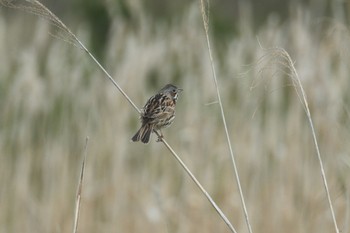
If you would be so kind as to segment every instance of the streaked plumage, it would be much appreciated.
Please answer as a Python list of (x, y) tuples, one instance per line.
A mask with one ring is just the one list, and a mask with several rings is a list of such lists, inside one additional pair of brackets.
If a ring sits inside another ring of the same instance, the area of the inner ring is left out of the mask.
[[(166, 86), (161, 89), (158, 93), (150, 98), (146, 103), (142, 110), (141, 115), (141, 119), (142, 125), (136, 134), (132, 137), (132, 141), (136, 142), (141, 140), (144, 143), (148, 143), (150, 139), (151, 134), (153, 130), (160, 130), (167, 127), (171, 125), (175, 118), (175, 109), (178, 96), (178, 93), (183, 90), (171, 84), (167, 84)], [(162, 137), (162, 132), (160, 136)]]

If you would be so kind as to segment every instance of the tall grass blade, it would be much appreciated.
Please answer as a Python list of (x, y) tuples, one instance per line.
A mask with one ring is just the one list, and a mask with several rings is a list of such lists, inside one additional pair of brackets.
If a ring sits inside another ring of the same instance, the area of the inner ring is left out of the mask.
[(79, 218), (80, 208), (82, 191), (84, 174), (86, 157), (87, 157), (87, 152), (88, 142), (89, 138), (87, 136), (86, 139), (84, 150), (84, 156), (83, 158), (81, 170), (79, 182), (77, 191), (76, 200), (75, 210), (74, 221), (73, 233), (76, 233), (78, 228), (78, 224)]
[(205, 4), (203, 0), (201, 0), (201, 8), (203, 23), (205, 31), (206, 38), (209, 55), (212, 71), (212, 75), (214, 82), (216, 90), (218, 102), (220, 107), (220, 111), (225, 131), (225, 133), (232, 162), (234, 170), (234, 173), (238, 188), (242, 206), (247, 226), (250, 233), (252, 233), (252, 230), (251, 225), (249, 219), (248, 213), (245, 202), (243, 192), (241, 186), (239, 175), (234, 156), (230, 138), (227, 125), (223, 107), (219, 88), (216, 74), (215, 67), (213, 59), (211, 47), (209, 35), (209, 26), (208, 17), (206, 13), (205, 12)]
[(331, 214), (335, 230), (336, 233), (339, 233), (339, 229), (337, 223), (329, 190), (323, 163), (321, 155), (319, 148), (314, 126), (310, 110), (308, 104), (307, 97), (298, 74), (295, 67), (293, 62), (289, 54), (285, 49), (276, 47), (277, 48), (267, 49), (268, 53), (261, 58), (260, 62), (265, 59), (270, 59), (269, 62), (278, 65), (282, 67), (280, 71), (287, 75), (292, 81), (293, 86), (300, 101), (307, 116), (314, 144), (316, 151), (317, 159), (319, 163), (321, 175), (327, 198), (327, 199)]

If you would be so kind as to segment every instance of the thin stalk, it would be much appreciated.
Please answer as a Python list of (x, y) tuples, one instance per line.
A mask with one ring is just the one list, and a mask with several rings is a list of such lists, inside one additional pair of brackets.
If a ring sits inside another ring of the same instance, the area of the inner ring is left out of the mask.
[(76, 233), (78, 228), (78, 224), (80, 209), (81, 199), (83, 182), (85, 166), (85, 163), (87, 155), (87, 150), (88, 142), (89, 138), (87, 136), (86, 139), (84, 150), (84, 156), (83, 158), (81, 170), (79, 182), (77, 191), (76, 202), (74, 220), (73, 233)]
[(216, 211), (224, 221), (228, 227), (229, 227), (232, 232), (236, 233), (236, 231), (230, 222), (221, 210), (213, 200), (206, 190), (205, 190), (201, 184), (187, 167), (181, 159), (176, 153), (164, 139), (165, 138), (160, 137), (160, 134), (156, 131), (155, 131), (157, 135), (163, 143), (171, 153), (177, 161), (183, 168), (190, 177), (212, 205)]
[(297, 72), (290, 56), (284, 49), (279, 48), (282, 52), (282, 56), (283, 54), (286, 58), (288, 62), (292, 72), (294, 75), (297, 81), (297, 85), (299, 86), (301, 93), (303, 104), (304, 102), (305, 109), (311, 130), (313, 139), (315, 145), (317, 157), (320, 166), (321, 174), (327, 198), (333, 221), (336, 233), (339, 233), (339, 229), (337, 223), (335, 214), (333, 208), (327, 181), (325, 173), (322, 159), (319, 148), (313, 123), (310, 110), (309, 109), (307, 100), (306, 95)]
[(205, 31), (206, 39), (209, 55), (212, 71), (212, 75), (216, 89), (217, 97), (220, 108), (221, 115), (225, 131), (225, 133), (232, 162), (234, 170), (234, 174), (237, 184), (240, 196), (242, 207), (249, 232), (252, 233), (252, 230), (247, 210), (245, 203), (243, 192), (241, 187), (239, 175), (234, 156), (230, 138), (227, 125), (223, 107), (221, 99), (220, 91), (218, 85), (218, 84), (215, 67), (213, 59), (210, 41), (208, 30), (208, 23), (204, 5), (203, 0), (201, 0), (201, 9), (203, 22)]

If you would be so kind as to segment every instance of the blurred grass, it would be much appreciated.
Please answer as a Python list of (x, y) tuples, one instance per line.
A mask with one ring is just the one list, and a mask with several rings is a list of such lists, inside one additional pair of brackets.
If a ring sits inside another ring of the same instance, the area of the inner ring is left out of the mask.
[[(130, 138), (139, 126), (137, 114), (80, 50), (49, 37), (49, 25), (32, 17), (17, 15), (13, 17), (0, 15), (0, 102), (0, 232), (69, 232), (73, 226), (74, 202), (86, 135), (90, 138), (79, 224), (79, 232), (225, 232), (226, 227), (210, 206), (162, 145), (153, 141), (147, 146), (130, 142)], [(290, 82), (279, 66), (266, 60), (258, 61), (267, 51), (259, 47), (256, 34), (264, 47), (279, 46), (285, 48), (295, 61), (307, 95), (321, 149), (338, 222), (342, 232), (349, 232), (349, 151), (349, 101), (348, 30), (331, 21), (319, 21), (305, 11), (295, 9), (289, 22), (282, 24), (272, 16), (258, 32), (252, 31), (251, 18), (243, 18), (238, 23), (238, 34), (224, 44), (220, 54), (215, 54), (225, 110), (253, 230), (261, 232), (331, 232), (333, 227), (305, 114)], [(245, 228), (217, 104), (206, 105), (216, 100), (198, 4), (192, 4), (182, 18), (169, 26), (153, 25), (147, 16), (141, 14), (136, 28), (130, 28), (128, 22), (116, 17), (111, 24), (105, 52), (105, 62), (107, 69), (140, 108), (149, 96), (166, 83), (173, 82), (184, 89), (177, 108), (177, 117), (172, 127), (164, 131), (165, 136), (228, 216), (239, 233)], [(83, 23), (74, 30), (80, 39), (90, 46), (88, 27)]]

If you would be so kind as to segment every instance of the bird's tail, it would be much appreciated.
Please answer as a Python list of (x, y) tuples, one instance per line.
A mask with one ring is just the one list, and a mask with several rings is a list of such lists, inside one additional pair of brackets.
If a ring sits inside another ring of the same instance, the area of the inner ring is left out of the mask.
[(132, 138), (132, 141), (136, 142), (141, 140), (144, 143), (148, 143), (150, 139), (151, 134), (153, 130), (153, 127), (151, 125), (147, 124), (146, 124), (142, 126)]

